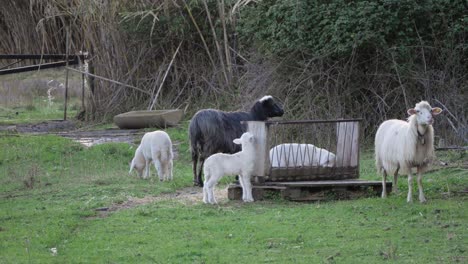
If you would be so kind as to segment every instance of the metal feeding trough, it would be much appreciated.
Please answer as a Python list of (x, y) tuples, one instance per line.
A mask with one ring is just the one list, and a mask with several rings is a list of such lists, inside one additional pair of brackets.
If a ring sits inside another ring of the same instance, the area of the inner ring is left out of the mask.
[[(359, 144), (360, 128), (359, 123), (362, 119), (340, 119), (336, 120), (273, 121), (262, 122), (254, 121), (246, 121), (248, 129), (256, 138), (256, 158), (254, 174), (252, 178), (253, 184), (253, 195), (255, 200), (263, 199), (268, 196), (281, 197), (288, 200), (305, 201), (331, 199), (348, 199), (366, 195), (379, 195), (382, 190), (382, 183), (378, 181), (369, 181), (359, 180)], [(242, 189), (239, 184), (235, 183), (228, 186), (228, 198), (234, 200), (242, 199)], [(303, 146), (313, 146), (327, 151), (311, 151), (306, 148), (286, 149), (283, 145), (291, 143)], [(390, 181), (386, 185), (387, 191), (391, 189)], [(282, 159), (280, 163), (271, 161), (279, 158)], [(326, 163), (320, 163), (319, 160), (326, 160)]]
[(124, 129), (134, 129), (154, 127), (159, 128), (164, 128), (177, 125), (181, 120), (183, 116), (183, 110), (175, 109), (169, 110), (151, 110), (133, 111), (124, 113), (117, 115), (113, 118), (114, 122), (119, 128)]

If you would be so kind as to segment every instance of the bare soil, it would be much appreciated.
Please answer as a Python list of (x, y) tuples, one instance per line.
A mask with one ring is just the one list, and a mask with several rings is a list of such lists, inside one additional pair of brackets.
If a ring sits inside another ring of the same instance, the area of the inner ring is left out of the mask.
[(15, 131), (21, 133), (46, 133), (60, 131), (70, 131), (76, 129), (76, 125), (75, 122), (68, 120), (51, 120), (37, 123), (27, 124), (5, 125), (0, 125), (0, 131)]
[[(190, 205), (201, 204), (203, 201), (203, 188), (197, 187), (188, 187), (178, 190), (174, 193), (169, 193), (163, 194), (159, 196), (146, 196), (142, 198), (134, 197), (129, 197), (127, 201), (120, 203), (113, 204), (108, 207), (95, 208), (98, 215), (86, 218), (89, 219), (100, 218), (107, 217), (110, 213), (122, 210), (135, 208), (135, 207), (152, 203), (164, 201), (170, 201), (178, 203), (185, 205)], [(215, 190), (215, 196), (219, 204), (225, 204), (228, 200), (227, 191), (227, 187), (216, 187)]]
[(145, 133), (141, 130), (135, 129), (115, 129), (93, 130), (83, 130), (78, 127), (75, 122), (68, 120), (65, 121), (61, 120), (51, 120), (38, 123), (30, 124), (0, 125), (0, 131), (6, 131), (12, 133), (23, 133), (40, 135), (41, 134), (52, 134), (70, 138), (86, 146), (92, 146), (98, 144), (113, 142), (119, 142), (134, 143), (136, 139), (139, 139)]
[[(163, 194), (159, 196), (146, 196), (142, 198), (133, 197), (129, 197), (128, 200), (120, 204), (114, 204), (109, 207), (109, 211), (115, 211), (132, 208), (136, 206), (143, 205), (155, 202), (164, 201), (176, 201), (185, 205), (193, 205), (202, 203), (203, 197), (203, 188), (199, 187), (188, 187), (178, 190), (174, 193), (169, 193)], [(218, 203), (223, 203), (221, 202), (227, 201), (227, 188), (219, 187), (215, 189), (215, 196), (217, 199)]]

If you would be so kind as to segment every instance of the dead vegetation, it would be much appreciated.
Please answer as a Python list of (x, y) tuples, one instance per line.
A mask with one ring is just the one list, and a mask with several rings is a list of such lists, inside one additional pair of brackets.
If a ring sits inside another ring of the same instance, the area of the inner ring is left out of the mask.
[(277, 96), (284, 104), (286, 111), (285, 119), (320, 119), (362, 117), (367, 121), (362, 124), (368, 140), (380, 122), (390, 118), (406, 118), (406, 109), (422, 99), (428, 99), (445, 110), (445, 115), (436, 122), (436, 130), (446, 145), (462, 145), (468, 142), (468, 132), (466, 111), (468, 104), (462, 95), (467, 86), (465, 52), (461, 49), (419, 46), (407, 47), (410, 58), (397, 58), (394, 48), (373, 54), (368, 58), (362, 58), (353, 53), (350, 57), (335, 59), (327, 56), (311, 57), (306, 54), (300, 54), (295, 57), (286, 56), (280, 60), (267, 58), (245, 43), (241, 43), (237, 36), (236, 25), (242, 14), (242, 8), (254, 2), (249, 0), (225, 1), (142, 0), (138, 1), (123, 1), (7, 0), (0, 6), (0, 13), (4, 26), (0, 28), (0, 34), (12, 37), (0, 39), (0, 51), (5, 54), (22, 53), (66, 53), (67, 33), (70, 37), (69, 49), (73, 54), (82, 51), (89, 52), (89, 72), (140, 89), (135, 89), (98, 78), (89, 78), (86, 103), (86, 120), (108, 120), (115, 114), (129, 110), (181, 108), (187, 111), (186, 116), (190, 116), (199, 109), (211, 107), (232, 110), (249, 107), (252, 101), (265, 94)]

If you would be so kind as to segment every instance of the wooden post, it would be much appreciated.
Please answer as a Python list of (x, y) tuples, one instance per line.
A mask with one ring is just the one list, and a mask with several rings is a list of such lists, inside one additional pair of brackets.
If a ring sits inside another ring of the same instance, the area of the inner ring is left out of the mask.
[(84, 112), (85, 106), (85, 98), (84, 100), (85, 96), (85, 76), (83, 73), (81, 76), (82, 81), (81, 86), (82, 87), (81, 102), (82, 109)]
[(255, 163), (255, 167), (253, 175), (254, 182), (259, 183), (263, 183), (270, 167), (269, 155), (267, 135), (268, 129), (265, 122), (257, 121), (247, 121), (247, 131), (253, 134), (255, 138), (256, 159)]
[(68, 93), (68, 89), (69, 71), (67, 68), (68, 68), (69, 60), (69, 29), (70, 28), (66, 27), (66, 75), (65, 86), (64, 105), (64, 116), (63, 120), (66, 120), (67, 118), (67, 109)]
[(337, 125), (337, 142), (336, 165), (338, 167), (357, 167), (359, 159), (359, 122), (339, 122)]
[[(88, 109), (88, 113), (90, 113), (90, 118), (93, 120), (95, 119), (95, 113), (96, 109), (95, 100), (95, 92), (96, 78), (94, 77), (95, 71), (94, 62), (93, 64), (92, 60), (88, 60), (88, 73), (90, 73), (87, 77), (88, 86), (90, 90), (89, 96), (88, 99), (88, 104), (89, 108)], [(88, 119), (88, 115), (86, 115)]]

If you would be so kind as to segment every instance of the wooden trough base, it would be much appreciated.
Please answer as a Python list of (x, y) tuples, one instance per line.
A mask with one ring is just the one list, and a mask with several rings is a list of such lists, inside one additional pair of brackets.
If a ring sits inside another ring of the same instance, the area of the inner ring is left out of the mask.
[[(252, 193), (255, 200), (259, 200), (281, 198), (293, 201), (309, 201), (332, 200), (354, 199), (362, 197), (371, 197), (380, 196), (382, 191), (382, 183), (378, 181), (352, 180), (334, 180), (332, 181), (311, 181), (289, 182), (266, 182), (261, 185), (253, 185)], [(242, 200), (242, 188), (238, 183), (234, 183), (228, 186), (228, 198), (231, 200)], [(392, 182), (386, 182), (387, 193), (390, 193), (392, 188)]]

